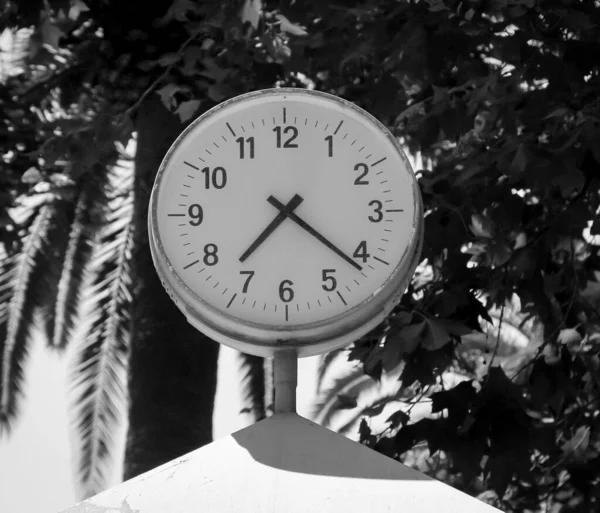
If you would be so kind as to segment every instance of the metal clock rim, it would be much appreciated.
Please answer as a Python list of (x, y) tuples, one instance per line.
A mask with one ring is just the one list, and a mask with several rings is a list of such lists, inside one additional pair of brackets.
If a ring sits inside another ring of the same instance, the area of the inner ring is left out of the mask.
[[(299, 348), (299, 357), (318, 353), (315, 347), (325, 344), (331, 344), (354, 335), (361, 336), (379, 318), (383, 319), (399, 300), (418, 263), (423, 236), (423, 206), (417, 180), (410, 164), (399, 142), (380, 121), (363, 109), (348, 101), (328, 93), (298, 88), (272, 88), (254, 91), (232, 98), (208, 110), (187, 126), (171, 146), (162, 161), (156, 176), (152, 190), (148, 220), (149, 240), (153, 260), (164, 287), (189, 321), (198, 328), (207, 332), (218, 341), (247, 352), (265, 356), (279, 349), (293, 347)], [(281, 329), (276, 328), (271, 325), (247, 321), (225, 313), (201, 298), (187, 286), (171, 264), (161, 240), (158, 228), (158, 198), (163, 176), (172, 156), (179, 146), (196, 127), (230, 106), (266, 95), (306, 97), (313, 96), (336, 103), (344, 108), (349, 108), (377, 128), (392, 144), (409, 172), (413, 187), (414, 214), (412, 221), (412, 233), (404, 253), (384, 283), (369, 297), (344, 312), (323, 320)]]

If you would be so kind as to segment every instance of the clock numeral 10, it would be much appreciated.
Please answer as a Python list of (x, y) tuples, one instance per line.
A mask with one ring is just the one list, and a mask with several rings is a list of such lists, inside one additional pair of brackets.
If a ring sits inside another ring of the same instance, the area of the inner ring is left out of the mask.
[(243, 136), (235, 140), (239, 145), (240, 159), (245, 159), (245, 146), (247, 142), (249, 149), (249, 158), (252, 159), (254, 158), (254, 137), (249, 137), (244, 140)]
[(209, 189), (211, 186), (216, 189), (222, 189), (226, 186), (227, 180), (227, 175), (226, 170), (222, 167), (216, 167), (211, 171), (209, 167), (206, 167), (201, 170), (201, 173), (205, 175), (205, 189)]
[(290, 280), (283, 280), (279, 287), (279, 296), (282, 302), (288, 303), (293, 300), (294, 296), (294, 292), (292, 288), (293, 282)]
[[(286, 126), (283, 130), (281, 126), (276, 126), (273, 130), (276, 134), (277, 148), (297, 148), (299, 144), (292, 142), (297, 138), (298, 134), (298, 129), (293, 126)], [(283, 147), (282, 144), (282, 131), (284, 135), (291, 134), (287, 140), (283, 142)]]
[(367, 242), (363, 240), (359, 244), (355, 250), (353, 254), (353, 257), (362, 259), (363, 263), (366, 263), (368, 258), (371, 256), (367, 251)]

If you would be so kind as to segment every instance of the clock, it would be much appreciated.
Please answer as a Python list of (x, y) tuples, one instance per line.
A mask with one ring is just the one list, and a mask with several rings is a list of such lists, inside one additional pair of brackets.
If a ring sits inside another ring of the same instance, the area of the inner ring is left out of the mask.
[(281, 349), (294, 349), (299, 357), (316, 355), (351, 343), (380, 323), (401, 298), (419, 260), (423, 231), (422, 201), (414, 173), (396, 138), (375, 118), (352, 103), (326, 93), (302, 89), (280, 88), (256, 91), (233, 98), (207, 111), (186, 128), (168, 151), (157, 174), (150, 201), (149, 216), (150, 245), (154, 263), (164, 286), (189, 322), (216, 341), (247, 353), (270, 358)]

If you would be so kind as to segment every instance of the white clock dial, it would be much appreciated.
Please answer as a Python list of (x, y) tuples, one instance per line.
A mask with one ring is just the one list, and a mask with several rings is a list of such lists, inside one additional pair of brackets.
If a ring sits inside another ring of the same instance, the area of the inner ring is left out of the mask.
[(422, 225), (421, 203), (417, 185), (407, 160), (394, 137), (371, 116), (351, 104), (331, 95), (296, 89), (278, 89), (251, 93), (223, 103), (194, 122), (173, 145), (159, 170), (151, 203), (150, 222), (153, 255), (163, 282), (189, 320), (217, 340), (254, 354), (269, 355), (278, 347), (300, 347), (300, 357), (320, 352), (326, 347), (348, 343), (381, 320), (402, 291), (415, 266), (420, 248)]

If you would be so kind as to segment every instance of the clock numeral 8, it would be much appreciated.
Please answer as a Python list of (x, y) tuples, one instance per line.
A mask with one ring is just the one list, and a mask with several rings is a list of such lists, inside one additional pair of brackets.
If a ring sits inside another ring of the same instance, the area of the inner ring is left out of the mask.
[(291, 286), (294, 283), (290, 280), (283, 280), (279, 287), (279, 296), (282, 301), (287, 303), (293, 300), (294, 296), (294, 292)]
[(204, 264), (208, 266), (213, 266), (217, 264), (219, 259), (217, 254), (218, 252), (218, 246), (213, 243), (209, 243), (204, 246), (204, 250), (205, 256), (204, 254), (203, 260)]
[(188, 213), (191, 219), (190, 218), (189, 224), (193, 226), (198, 226), (202, 223), (203, 219), (203, 210), (200, 204), (193, 204), (189, 206)]

